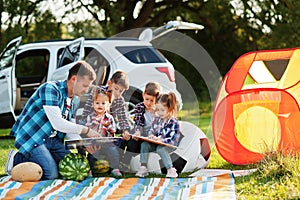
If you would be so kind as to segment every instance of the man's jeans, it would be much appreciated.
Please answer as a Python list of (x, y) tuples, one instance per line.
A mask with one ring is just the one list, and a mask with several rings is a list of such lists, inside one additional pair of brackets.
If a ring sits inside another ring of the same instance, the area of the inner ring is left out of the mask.
[(58, 137), (57, 137), (46, 138), (44, 144), (41, 145), (36, 147), (32, 150), (29, 158), (25, 157), (24, 155), (19, 152), (15, 155), (14, 160), (14, 166), (20, 163), (27, 162), (32, 162), (36, 163), (40, 165), (43, 171), (43, 174), (42, 179), (45, 180), (50, 180), (55, 179), (59, 177), (58, 168), (59, 161), (63, 159), (63, 157), (67, 154), (71, 152), (65, 148), (65, 146)]

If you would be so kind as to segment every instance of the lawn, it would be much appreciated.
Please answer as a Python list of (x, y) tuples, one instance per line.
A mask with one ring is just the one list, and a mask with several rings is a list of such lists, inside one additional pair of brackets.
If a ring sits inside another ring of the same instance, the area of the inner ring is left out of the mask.
[[(233, 170), (238, 169), (248, 169), (257, 168), (257, 171), (250, 175), (242, 177), (236, 177), (236, 192), (238, 199), (300, 199), (300, 176), (299, 178), (300, 170), (300, 161), (298, 156), (290, 155), (286, 156), (279, 153), (275, 153), (268, 156), (258, 164), (238, 166), (226, 162), (218, 153), (214, 145), (211, 130), (211, 104), (207, 103), (201, 103), (197, 109), (194, 104), (189, 104), (185, 106), (178, 116), (180, 120), (188, 121), (198, 126), (207, 136), (210, 142), (212, 153), (210, 158), (210, 162), (207, 168), (216, 169), (229, 169)], [(9, 129), (0, 129), (0, 136), (2, 136), (0, 142), (0, 176), (5, 175), (4, 168), (9, 149), (14, 148), (13, 144), (13, 140), (3, 137), (9, 135)]]

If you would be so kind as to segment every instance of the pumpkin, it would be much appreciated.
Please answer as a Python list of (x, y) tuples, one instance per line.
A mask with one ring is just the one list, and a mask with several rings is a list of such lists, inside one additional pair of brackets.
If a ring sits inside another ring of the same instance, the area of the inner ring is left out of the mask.
[(43, 172), (42, 168), (38, 164), (31, 162), (25, 162), (17, 165), (12, 168), (11, 175), (13, 180), (22, 182), (29, 181), (39, 181), (41, 178), (43, 174)]

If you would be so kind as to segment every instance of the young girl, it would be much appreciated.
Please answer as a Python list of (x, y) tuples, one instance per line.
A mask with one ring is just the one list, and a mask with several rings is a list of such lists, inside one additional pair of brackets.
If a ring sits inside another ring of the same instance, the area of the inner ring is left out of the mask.
[[(179, 124), (177, 120), (176, 121), (177, 110), (176, 95), (172, 92), (158, 96), (156, 104), (156, 116), (153, 122), (150, 130), (148, 134), (148, 137), (154, 140), (166, 143), (177, 146), (179, 138)], [(149, 152), (155, 152), (159, 154), (167, 170), (167, 174), (166, 177), (170, 177), (174, 178), (178, 176), (175, 169), (172, 164), (172, 161), (169, 154), (172, 149), (168, 147), (151, 143), (144, 141), (141, 145), (141, 153), (140, 158), (141, 166), (135, 176), (143, 177), (148, 175), (147, 164), (149, 156)]]
[[(102, 137), (114, 137), (116, 130), (116, 124), (112, 115), (108, 114), (107, 111), (109, 108), (109, 104), (111, 100), (111, 94), (103, 89), (99, 88), (93, 93), (93, 106), (94, 110), (91, 114), (87, 116), (86, 126), (100, 133)], [(89, 153), (88, 155), (88, 159), (90, 163), (90, 167), (92, 168), (97, 158), (100, 158), (103, 153), (109, 161), (110, 165), (113, 169), (111, 173), (115, 176), (122, 176), (122, 175), (119, 169), (119, 153), (117, 149), (113, 142), (104, 142), (102, 143), (98, 143), (92, 146), (86, 147)]]

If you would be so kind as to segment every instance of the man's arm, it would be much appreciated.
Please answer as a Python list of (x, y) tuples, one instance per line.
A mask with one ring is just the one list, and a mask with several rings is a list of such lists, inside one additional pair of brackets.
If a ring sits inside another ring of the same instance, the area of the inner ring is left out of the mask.
[(48, 118), (53, 128), (58, 131), (65, 133), (88, 134), (86, 135), (89, 137), (98, 137), (101, 135), (95, 131), (89, 129), (88, 127), (71, 122), (63, 118), (62, 117), (59, 107), (55, 106), (45, 106), (47, 105), (43, 106), (43, 107)]

